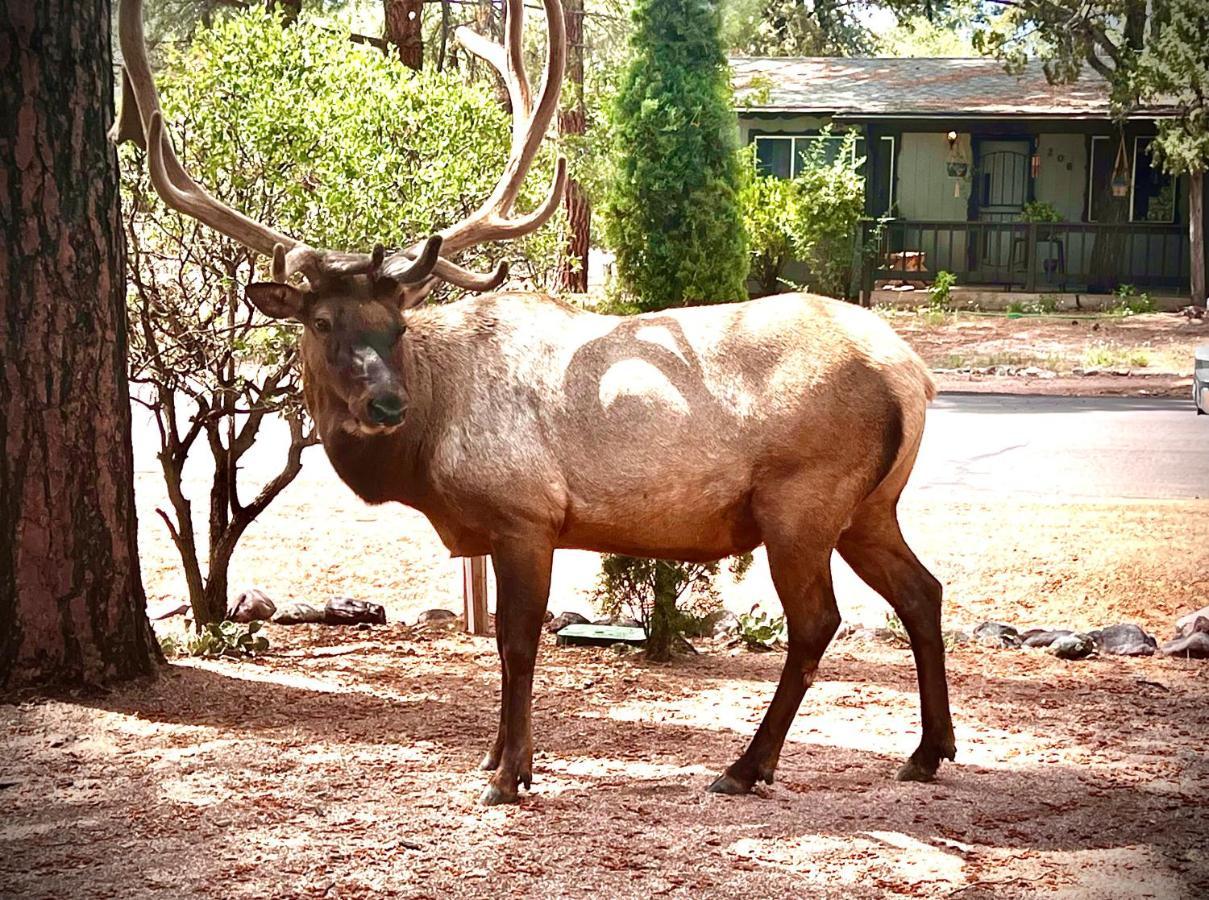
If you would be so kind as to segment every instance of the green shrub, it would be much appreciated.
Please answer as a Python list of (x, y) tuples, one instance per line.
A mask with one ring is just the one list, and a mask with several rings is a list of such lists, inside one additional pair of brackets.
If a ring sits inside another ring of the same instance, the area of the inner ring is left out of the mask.
[(227, 657), (236, 658), (251, 657), (263, 652), (269, 648), (269, 642), (267, 638), (256, 633), (262, 628), (262, 622), (254, 621), (245, 625), (230, 621), (206, 624), (200, 632), (188, 641), (188, 650), (190, 655), (210, 658)]
[(698, 0), (635, 0), (630, 58), (610, 114), (614, 165), (603, 209), (607, 242), (616, 254), (616, 267), (622, 286), (643, 310), (655, 310), (692, 303), (733, 301), (745, 298), (748, 260), (738, 202), (741, 174), (726, 58), (719, 37), (719, 5)]
[(774, 616), (764, 611), (757, 604), (747, 613), (738, 615), (738, 636), (749, 649), (767, 650), (786, 645), (788, 641), (786, 618), (782, 616)]
[(848, 136), (832, 161), (825, 156), (827, 145), (822, 141), (813, 143), (805, 156), (800, 159), (798, 175), (791, 180), (760, 174), (752, 146), (743, 154), (746, 175), (740, 197), (753, 275), (763, 292), (772, 293), (785, 283), (781, 273), (791, 260), (803, 261), (809, 272), (807, 289), (836, 298), (849, 296), (853, 271), (852, 239), (864, 208), (864, 183), (853, 163), (853, 135)]
[(1149, 293), (1139, 293), (1133, 285), (1123, 284), (1116, 289), (1115, 299), (1109, 308), (1110, 312), (1124, 316), (1128, 316), (1155, 312), (1157, 308)]
[(956, 274), (941, 269), (936, 275), (932, 285), (928, 287), (929, 301), (929, 309), (934, 310), (947, 310), (950, 305), (950, 299), (951, 289), (956, 285), (957, 279)]

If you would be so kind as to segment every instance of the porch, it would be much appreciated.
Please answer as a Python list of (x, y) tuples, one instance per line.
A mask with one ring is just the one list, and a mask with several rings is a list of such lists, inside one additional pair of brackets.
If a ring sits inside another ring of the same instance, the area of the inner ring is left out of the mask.
[(1047, 223), (1012, 221), (938, 221), (916, 222), (894, 219), (860, 223), (856, 251), (859, 262), (859, 294), (865, 303), (879, 284), (899, 282), (922, 285), (933, 281), (939, 271), (954, 273), (959, 285), (1037, 292), (1110, 293), (1117, 285), (1128, 284), (1140, 290), (1186, 295), (1190, 277), (1190, 246), (1186, 224), (1065, 222)]

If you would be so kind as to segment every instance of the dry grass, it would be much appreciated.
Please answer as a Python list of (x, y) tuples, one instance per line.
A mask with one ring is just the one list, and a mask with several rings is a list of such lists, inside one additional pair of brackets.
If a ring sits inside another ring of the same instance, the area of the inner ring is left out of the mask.
[(1161, 313), (1124, 317), (1105, 315), (1060, 315), (1011, 319), (1002, 315), (951, 313), (936, 315), (883, 309), (882, 313), (934, 368), (982, 367), (993, 365), (1033, 365), (1066, 374), (1076, 368), (1113, 368), (1123, 366), (1151, 374), (1191, 375), (1195, 347), (1209, 340), (1209, 326), (1203, 321), (1191, 321), (1178, 314)]

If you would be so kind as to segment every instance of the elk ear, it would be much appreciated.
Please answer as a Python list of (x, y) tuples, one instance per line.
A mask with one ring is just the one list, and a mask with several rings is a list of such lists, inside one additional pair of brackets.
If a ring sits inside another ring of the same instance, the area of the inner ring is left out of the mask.
[(299, 318), (303, 307), (304, 294), (301, 290), (290, 285), (277, 282), (259, 282), (247, 285), (246, 294), (250, 302), (260, 311), (267, 316), (274, 319), (291, 318)]

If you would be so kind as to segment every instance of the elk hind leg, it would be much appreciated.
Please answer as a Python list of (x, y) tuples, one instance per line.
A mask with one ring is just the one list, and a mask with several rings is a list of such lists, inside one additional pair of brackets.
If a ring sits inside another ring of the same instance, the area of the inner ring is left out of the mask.
[(767, 542), (771, 574), (785, 613), (788, 635), (788, 652), (775, 694), (763, 720), (746, 751), (708, 789), (713, 793), (736, 794), (747, 793), (758, 779), (771, 784), (785, 738), (805, 694), (813, 680), (820, 659), (841, 622), (832, 587), (829, 563), (831, 546), (804, 546), (794, 540), (773, 540)]
[(927, 781), (933, 779), (942, 759), (955, 759), (955, 742), (948, 697), (941, 619), (942, 586), (917, 558), (903, 539), (893, 504), (858, 511), (851, 526), (841, 535), (837, 548), (844, 559), (862, 579), (888, 601), (907, 631), (916, 665), (920, 694), (922, 718), (922, 737), (918, 747), (896, 775), (899, 781)]

